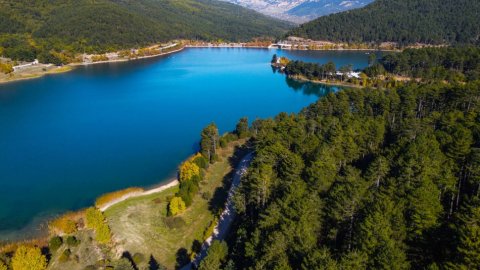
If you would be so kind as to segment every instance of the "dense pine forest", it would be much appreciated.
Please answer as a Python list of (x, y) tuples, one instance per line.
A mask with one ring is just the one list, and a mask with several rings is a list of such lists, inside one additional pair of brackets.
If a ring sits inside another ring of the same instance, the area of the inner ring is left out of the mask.
[(480, 47), (466, 46), (468, 47), (448, 47), (434, 48), (412, 49), (407, 49), (399, 53), (391, 53), (384, 56), (379, 60), (379, 63), (385, 71), (393, 74), (430, 80), (467, 81), (480, 80)]
[(146, 0), (137, 1), (85, 0), (77, 1), (63, 0), (15, 1), (0, 1), (0, 55), (19, 60), (33, 60), (39, 53), (52, 51), (63, 52), (99, 52), (145, 45), (175, 39), (188, 39), (241, 41), (250, 40), (255, 37), (274, 37), (283, 33), (291, 26), (286, 23), (230, 3), (212, 0), (190, 0), (168, 1)]
[(324, 40), (344, 42), (396, 42), (402, 45), (412, 44), (417, 42), (431, 44), (480, 44), (480, 2), (476, 0), (406, 0), (402, 1), (390, 0), (378, 0), (363, 8), (322, 17), (302, 25), (291, 31), (289, 35), (299, 36), (317, 40)]
[(427, 84), (411, 84), (396, 89), (380, 90), (367, 89), (345, 90), (326, 96), (297, 114), (279, 114), (275, 119), (257, 120), (252, 123), (251, 131), (256, 149), (256, 156), (235, 197), (236, 205), (239, 215), (234, 233), (229, 240), (228, 248), (217, 243), (206, 261), (212, 265), (222, 265), (230, 269), (478, 269), (480, 262), (480, 83), (476, 81), (463, 85)]
[[(480, 111), (479, 50), (472, 47), (453, 48), (429, 48), (385, 55), (380, 59), (371, 59), (370, 68), (377, 65), (392, 73), (423, 78), (394, 87), (347, 89), (330, 94), (296, 114), (281, 113), (273, 119), (255, 120), (248, 131), (255, 149), (255, 158), (234, 197), (238, 218), (227, 242), (216, 242), (199, 269), (223, 268), (228, 269), (480, 269)], [(296, 72), (305, 76), (332, 75), (336, 69), (333, 63), (322, 65), (292, 61), (286, 64), (285, 72)], [(463, 80), (446, 80), (441, 76), (431, 76), (432, 70), (459, 73)]]

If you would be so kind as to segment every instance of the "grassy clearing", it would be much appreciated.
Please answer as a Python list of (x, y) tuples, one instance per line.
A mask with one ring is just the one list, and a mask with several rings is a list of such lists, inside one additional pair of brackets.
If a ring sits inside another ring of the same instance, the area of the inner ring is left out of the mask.
[(5, 74), (0, 72), (0, 84), (10, 82), (38, 78), (48, 74), (57, 74), (67, 72), (72, 70), (74, 67), (67, 65), (59, 67), (55, 66), (51, 66), (44, 64), (39, 64), (34, 66), (23, 69), (10, 74)]
[[(236, 142), (219, 151), (220, 161), (210, 166), (200, 187), (200, 192), (195, 196), (193, 204), (183, 213), (175, 217), (167, 217), (167, 205), (170, 198), (179, 190), (177, 186), (158, 193), (126, 200), (111, 207), (105, 213), (112, 231), (117, 254), (121, 254), (126, 251), (132, 254), (141, 253), (147, 257), (153, 256), (158, 263), (170, 269), (174, 269), (178, 259), (188, 257), (191, 252), (193, 241), (203, 242), (203, 236), (204, 232), (214, 218), (214, 213), (218, 212), (225, 199), (231, 178), (229, 174), (233, 169), (235, 162), (234, 153), (236, 146), (241, 143)], [(211, 196), (201, 196), (205, 193)]]

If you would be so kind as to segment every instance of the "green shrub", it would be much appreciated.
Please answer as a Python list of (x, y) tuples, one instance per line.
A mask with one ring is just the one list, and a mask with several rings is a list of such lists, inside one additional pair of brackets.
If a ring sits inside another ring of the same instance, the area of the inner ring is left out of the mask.
[(212, 157), (211, 163), (213, 164), (214, 163), (218, 161), (220, 161), (220, 159), (218, 155), (219, 154), (214, 154)]
[(65, 262), (69, 260), (70, 258), (71, 253), (70, 249), (68, 249), (64, 250), (64, 251), (59, 258), (60, 263), (61, 262)]
[(226, 138), (225, 137), (221, 137), (219, 140), (219, 145), (221, 148), (225, 148), (228, 144), (228, 142)]
[(229, 142), (237, 141), (239, 138), (236, 134), (230, 133), (227, 135), (229, 139)]
[(204, 241), (210, 237), (213, 233), (218, 221), (217, 218), (214, 218), (209, 225), (205, 230), (203, 235), (203, 239)]
[(179, 217), (167, 217), (163, 219), (165, 225), (170, 229), (178, 229), (186, 225), (186, 223), (183, 218)]
[(227, 133), (221, 138), (225, 138), (225, 141), (228, 143), (235, 141), (239, 139), (239, 136), (237, 134), (231, 133)]
[(62, 246), (63, 242), (62, 238), (58, 236), (53, 236), (49, 241), (49, 247), (50, 251), (54, 252), (56, 251)]
[(145, 257), (142, 253), (135, 253), (132, 258), (134, 263), (137, 265), (138, 265), (144, 262), (146, 258)]
[(129, 260), (125, 258), (121, 258), (121, 259), (114, 261), (112, 264), (114, 270), (134, 270), (134, 268)]
[(193, 161), (199, 168), (206, 169), (208, 167), (209, 163), (207, 159), (203, 156), (201, 155), (199, 155), (195, 157)]
[(202, 198), (208, 201), (209, 200), (213, 197), (212, 196), (210, 192), (208, 191), (202, 193)]
[(109, 260), (105, 259), (100, 259), (102, 260), (98, 260), (95, 265), (97, 267), (102, 267), (102, 268), (106, 266), (109, 262)]
[(74, 247), (80, 244), (81, 241), (76, 238), (77, 237), (72, 236), (68, 236), (66, 240), (67, 245), (71, 247)]

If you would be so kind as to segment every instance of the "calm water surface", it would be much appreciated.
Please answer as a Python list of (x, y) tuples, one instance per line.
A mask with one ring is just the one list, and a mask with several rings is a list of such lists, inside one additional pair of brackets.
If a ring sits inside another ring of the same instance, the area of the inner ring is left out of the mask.
[(239, 118), (246, 116), (250, 119), (271, 117), (281, 112), (296, 112), (336, 88), (287, 81), (284, 76), (273, 72), (268, 63), (274, 53), (296, 59), (324, 63), (331, 60), (338, 65), (353, 64), (356, 69), (367, 65), (368, 56), (363, 52), (296, 52), (255, 49), (187, 49), (182, 52), (160, 58), (140, 60), (125, 63), (105, 64), (78, 68), (71, 72), (32, 80), (0, 85), (0, 240), (9, 240), (28, 237), (35, 233), (42, 220), (64, 212), (91, 205), (99, 194), (133, 186), (148, 187), (162, 182), (174, 175), (178, 164), (197, 149), (201, 128), (214, 121), (222, 132), (232, 130)]

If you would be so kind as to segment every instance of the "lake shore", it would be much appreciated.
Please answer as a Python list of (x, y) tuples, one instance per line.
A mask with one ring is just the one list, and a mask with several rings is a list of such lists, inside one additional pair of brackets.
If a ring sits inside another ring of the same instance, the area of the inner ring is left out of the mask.
[[(38, 218), (40, 222), (33, 222), (26, 227), (20, 230), (22, 235), (31, 235), (24, 239), (10, 240), (6, 240), (0, 241), (0, 251), (4, 250), (22, 243), (46, 243), (48, 239), (48, 224), (55, 219), (71, 213), (73, 212), (68, 212), (57, 217), (42, 217)], [(175, 176), (175, 178), (170, 178), (164, 183), (156, 185), (151, 188), (147, 189), (137, 192), (133, 192), (125, 194), (118, 198), (112, 200), (98, 208), (103, 212), (116, 205), (129, 199), (159, 193), (176, 186), (180, 184), (178, 180)], [(84, 211), (81, 209), (74, 212), (75, 213)], [(12, 235), (16, 232), (11, 232)]]
[(74, 69), (74, 66), (68, 65), (58, 67), (56, 66), (39, 64), (39, 66), (36, 66), (31, 69), (23, 70), (17, 73), (13, 73), (8, 75), (0, 75), (0, 85), (2, 84), (14, 82), (39, 78), (48, 75), (59, 74), (68, 72)]
[[(133, 208), (142, 207), (142, 213), (150, 211), (144, 207), (152, 207), (151, 211), (159, 212), (159, 203), (164, 203), (164, 196), (170, 196), (176, 192), (175, 187), (180, 184), (176, 176), (161, 184), (142, 191), (130, 193), (113, 200), (97, 208), (107, 215), (107, 221), (112, 228), (112, 232), (116, 233), (113, 243), (110, 247), (114, 252), (117, 250), (124, 250), (125, 246), (136, 242), (131, 242), (123, 240), (124, 234), (128, 235), (129, 231), (119, 230), (125, 226), (129, 228), (140, 226), (144, 227), (149, 230), (155, 229), (150, 224), (141, 222), (136, 215), (132, 215)], [(203, 232), (204, 228), (210, 223), (213, 218), (208, 201), (202, 198), (200, 194), (196, 194), (196, 203), (187, 210), (183, 215), (186, 220), (194, 220), (194, 226), (176, 230), (166, 227), (170, 231), (163, 236), (162, 240), (168, 243), (170, 234), (187, 235), (187, 237), (178, 237), (178, 241), (174, 240), (174, 245), (183, 245), (194, 241), (198, 234)], [(210, 166), (206, 173), (206, 181), (202, 188), (212, 193), (216, 189), (222, 186), (223, 182), (229, 171), (233, 170), (230, 158), (237, 147), (242, 145), (246, 142), (242, 140), (232, 142), (224, 149), (219, 150), (222, 160)], [(0, 252), (14, 252), (20, 245), (33, 245), (41, 247), (46, 247), (49, 243), (49, 237), (57, 232), (51, 232), (47, 235), (31, 239), (6, 242), (0, 244)], [(252, 154), (250, 153), (241, 160), (242, 170), (238, 166), (235, 172), (232, 187), (238, 186), (240, 180), (240, 176), (245, 172), (245, 167), (249, 163)], [(168, 250), (167, 256), (163, 255), (158, 257), (162, 258), (162, 263), (166, 263), (170, 266), (175, 258), (174, 254), (179, 247)], [(85, 237), (84, 228), (80, 228), (75, 233), (71, 234), (83, 243), (86, 242)], [(80, 218), (85, 218), (84, 209), (64, 214), (64, 216), (83, 216)], [(217, 226), (215, 232), (222, 231), (228, 229), (224, 223), (221, 227)], [(128, 218), (128, 222), (124, 223), (115, 221), (119, 216), (123, 218)], [(229, 210), (233, 205), (231, 200), (232, 194), (230, 190), (228, 198)], [(154, 249), (147, 249), (151, 252), (158, 252), (164, 250), (156, 248)], [(228, 218), (230, 223), (234, 216)], [(196, 233), (190, 233), (190, 228)], [(135, 246), (136, 248), (141, 249), (141, 246)], [(52, 261), (59, 260), (53, 257)], [(82, 223), (77, 218), (76, 222)], [(192, 218), (186, 218), (189, 214)], [(66, 234), (60, 233), (60, 237)], [(224, 210), (223, 218), (226, 215)]]
[(157, 57), (171, 54), (182, 51), (185, 47), (185, 46), (176, 50), (175, 50), (162, 53), (153, 55), (141, 56), (136, 57), (132, 58), (124, 58), (107, 60), (101, 61), (91, 62), (73, 63), (67, 65), (74, 67), (77, 66), (86, 66), (98, 64), (112, 63), (133, 61), (144, 59), (153, 58)]
[(46, 75), (59, 74), (68, 72), (73, 70), (79, 66), (86, 66), (98, 64), (115, 63), (132, 61), (163, 56), (171, 54), (182, 51), (186, 47), (181, 47), (181, 48), (174, 50), (153, 55), (140, 56), (132, 58), (123, 58), (113, 59), (101, 61), (92, 62), (72, 63), (62, 66), (54, 66), (50, 64), (40, 64), (18, 71), (16, 71), (8, 75), (0, 75), (0, 85), (8, 83), (26, 80), (40, 78)]
[[(250, 45), (234, 43), (217, 44), (205, 43), (203, 44), (187, 44), (178, 49), (157, 54), (132, 57), (115, 58), (107, 60), (88, 62), (72, 63), (58, 67), (51, 64), (40, 64), (16, 71), (8, 75), (0, 75), (0, 85), (7, 83), (39, 78), (46, 75), (59, 74), (71, 71), (78, 66), (86, 66), (99, 64), (116, 63), (159, 57), (183, 51), (186, 48), (234, 48), (257, 49), (277, 49), (291, 51), (363, 51), (368, 52), (381, 50), (387, 52), (398, 52), (402, 50), (393, 50), (373, 48), (318, 48), (306, 49), (298, 47), (292, 48), (273, 48), (268, 45)], [(319, 82), (321, 83), (331, 85), (344, 86), (341, 84), (334, 84), (326, 82)]]
[(286, 76), (290, 79), (302, 82), (307, 82), (316, 84), (320, 84), (334, 86), (344, 87), (353, 88), (357, 88), (362, 89), (360, 88), (365, 88), (365, 86), (353, 84), (345, 82), (334, 81), (322, 80), (315, 80), (307, 79), (306, 77), (302, 76)]
[(165, 184), (160, 185), (154, 188), (137, 192), (134, 192), (128, 193), (103, 205), (98, 209), (102, 211), (102, 212), (106, 211), (106, 210), (115, 205), (128, 199), (152, 194), (161, 192), (172, 187), (176, 186), (180, 183), (179, 182), (177, 178), (172, 178)]

